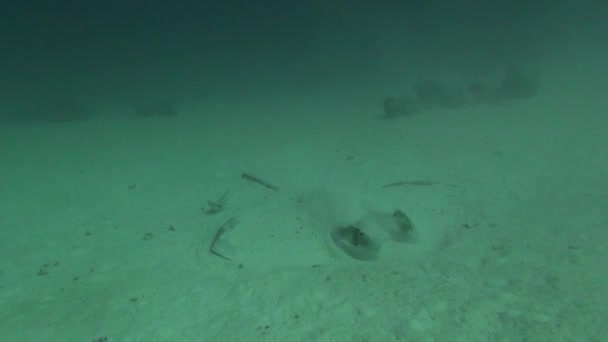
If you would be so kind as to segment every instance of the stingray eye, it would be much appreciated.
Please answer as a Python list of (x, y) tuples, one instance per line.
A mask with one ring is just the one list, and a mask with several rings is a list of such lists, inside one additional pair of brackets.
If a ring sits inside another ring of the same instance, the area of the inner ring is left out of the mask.
[(364, 232), (357, 228), (354, 228), (352, 232), (352, 245), (357, 246), (363, 245), (364, 244), (367, 237), (366, 236)]

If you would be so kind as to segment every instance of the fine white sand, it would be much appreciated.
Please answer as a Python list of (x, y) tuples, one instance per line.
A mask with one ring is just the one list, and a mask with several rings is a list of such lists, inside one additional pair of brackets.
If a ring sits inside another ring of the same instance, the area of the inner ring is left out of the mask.
[[(380, 120), (382, 97), (398, 91), (400, 85), (335, 87), (305, 91), (278, 89), (235, 98), (227, 96), (186, 103), (177, 117), (137, 118), (109, 115), (75, 123), (4, 123), (0, 128), (0, 341), (91, 341), (105, 337), (110, 341), (601, 341), (608, 335), (608, 124), (607, 73), (573, 65), (544, 71), (540, 95), (500, 106), (482, 105), (451, 111), (436, 110), (397, 120)], [(375, 261), (352, 260), (331, 242), (330, 230), (398, 209), (410, 216), (420, 236), (416, 244), (399, 244), (386, 241)], [(234, 217), (239, 222), (217, 240), (216, 248), (232, 262), (209, 253), (209, 246), (219, 226)], [(220, 213), (208, 216), (202, 209), (228, 191), (226, 205)], [(385, 183), (431, 179), (435, 185), (382, 188)], [(241, 178), (244, 171), (280, 187), (276, 192)]]

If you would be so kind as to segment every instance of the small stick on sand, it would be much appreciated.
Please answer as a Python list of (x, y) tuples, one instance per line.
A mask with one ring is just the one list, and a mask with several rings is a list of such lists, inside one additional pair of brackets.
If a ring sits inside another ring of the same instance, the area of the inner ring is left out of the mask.
[(205, 213), (209, 215), (215, 214), (221, 212), (226, 204), (226, 201), (229, 190), (226, 190), (222, 197), (216, 201), (207, 201), (208, 203), (208, 207), (206, 208), (202, 208)]
[(247, 173), (242, 173), (241, 177), (246, 180), (259, 184), (271, 190), (278, 191), (279, 189), (278, 187), (271, 184), (266, 181)]
[(405, 185), (418, 186), (429, 186), (437, 184), (437, 182), (430, 180), (416, 180), (414, 181), (400, 181), (387, 184), (383, 185), (382, 188), (394, 187), (399, 186)]
[(233, 228), (238, 222), (239, 221), (235, 218), (231, 218), (218, 228), (218, 229), (215, 235), (210, 244), (209, 251), (211, 254), (217, 256), (226, 260), (232, 261), (233, 260), (227, 257), (215, 250), (215, 246), (219, 240), (221, 236), (229, 230)]

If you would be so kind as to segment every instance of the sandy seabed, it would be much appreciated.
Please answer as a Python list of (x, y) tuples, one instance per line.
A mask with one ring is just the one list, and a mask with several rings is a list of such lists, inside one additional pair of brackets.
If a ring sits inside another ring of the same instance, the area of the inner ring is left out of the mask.
[[(607, 101), (600, 75), (579, 78), (557, 73), (545, 78), (539, 96), (502, 106), (483, 105), (452, 111), (435, 110), (411, 117), (388, 120), (379, 119), (383, 89), (341, 93), (333, 89), (300, 95), (272, 93), (266, 97), (216, 100), (190, 104), (175, 117), (143, 118), (102, 117), (80, 122), (27, 124), (5, 123), (1, 125), (0, 214), (0, 337), (2, 341), (172, 341), (602, 341), (608, 334), (608, 130)], [(376, 256), (366, 261), (353, 259), (332, 242), (331, 230), (350, 225), (382, 225), (374, 218), (400, 209), (410, 217), (419, 236), (415, 243), (398, 243), (384, 238)], [(234, 217), (236, 223), (216, 240), (213, 248), (226, 259), (208, 251), (219, 227)], [(246, 172), (277, 186), (276, 191), (241, 177)], [(205, 213), (211, 203), (228, 193), (219, 213)], [(389, 187), (385, 183), (430, 181)]]

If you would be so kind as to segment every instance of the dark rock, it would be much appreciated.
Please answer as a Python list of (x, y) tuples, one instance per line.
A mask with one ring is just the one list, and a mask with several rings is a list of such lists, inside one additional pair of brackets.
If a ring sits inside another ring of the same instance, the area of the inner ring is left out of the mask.
[(536, 96), (540, 87), (540, 82), (538, 76), (520, 67), (512, 67), (507, 70), (506, 75), (499, 88), (500, 96), (505, 100), (525, 99)]
[(420, 108), (431, 109), (437, 107), (448, 109), (454, 109), (463, 107), (471, 104), (471, 98), (464, 89), (452, 88), (435, 81), (425, 81), (415, 84), (413, 88), (416, 94), (416, 103)]
[(447, 90), (445, 86), (435, 81), (424, 81), (418, 83), (413, 86), (413, 89), (416, 95), (416, 102), (421, 106), (427, 108), (431, 108), (442, 104), (447, 94)]
[(13, 108), (9, 109), (9, 115), (11, 119), (26, 122), (51, 122), (62, 123), (87, 120), (92, 116), (92, 109), (82, 101), (75, 98), (65, 97), (53, 97), (39, 96), (22, 102), (14, 104)]
[(135, 111), (137, 116), (144, 117), (168, 117), (177, 115), (178, 113), (177, 107), (175, 103), (171, 101), (157, 101), (155, 102), (151, 102), (139, 105), (135, 107)]
[(416, 113), (417, 111), (414, 101), (409, 98), (405, 97), (387, 97), (383, 102), (384, 114), (386, 118), (392, 118), (410, 116)]

